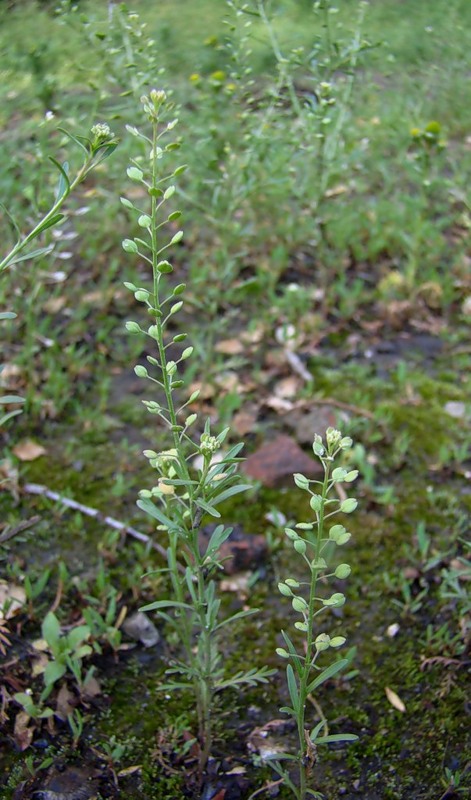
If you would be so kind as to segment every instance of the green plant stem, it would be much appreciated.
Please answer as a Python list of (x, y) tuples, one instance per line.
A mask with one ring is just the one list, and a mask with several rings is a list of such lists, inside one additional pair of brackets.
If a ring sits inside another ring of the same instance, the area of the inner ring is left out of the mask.
[(333, 130), (328, 137), (322, 149), (322, 159), (324, 166), (320, 178), (320, 186), (319, 197), (323, 198), (327, 189), (330, 176), (330, 168), (337, 151), (341, 134), (344, 127), (347, 115), (350, 111), (350, 103), (354, 87), (358, 62), (358, 58), (361, 48), (361, 36), (366, 9), (366, 3), (360, 3), (360, 8), (358, 14), (358, 19), (352, 46), (352, 53), (349, 62), (349, 68), (348, 77), (342, 100), (342, 104)]
[(62, 196), (57, 200), (49, 211), (33, 229), (30, 233), (20, 240), (4, 258), (0, 263), (0, 272), (7, 268), (11, 262), (15, 259), (17, 255), (23, 251), (27, 245), (39, 235), (39, 231), (56, 215), (62, 206), (65, 200), (68, 196), (85, 177), (91, 164), (91, 160), (87, 160), (82, 166), (74, 180), (69, 185)]
[(295, 110), (298, 117), (301, 117), (302, 109), (296, 92), (295, 87), (288, 68), (288, 61), (283, 55), (273, 28), (266, 12), (264, 0), (257, 0), (257, 4), (258, 12), (265, 26), (269, 36), (271, 46), (276, 59), (282, 83), (287, 88), (292, 105)]
[[(204, 568), (199, 545), (199, 530), (202, 513), (195, 505), (195, 500), (205, 483), (210, 464), (210, 458), (203, 468), (199, 486), (189, 495), (189, 533), (187, 541), (192, 561), (192, 571), (196, 576), (196, 614), (198, 622), (200, 640), (197, 646), (202, 658), (194, 654), (192, 648), (192, 627), (191, 618), (184, 611), (180, 618), (182, 625), (180, 633), (188, 661), (192, 666), (194, 690), (196, 697), (200, 746), (199, 768), (201, 774), (206, 766), (212, 746), (211, 713), (211, 702), (214, 690), (211, 672), (212, 650), (212, 633), (207, 600), (208, 587), (204, 575)], [(167, 371), (167, 360), (164, 342), (164, 326), (160, 312), (156, 319), (157, 333), (155, 338), (158, 346), (163, 388), (168, 411), (168, 423), (172, 432), (173, 444), (178, 456), (178, 462), (186, 480), (190, 481), (190, 476), (182, 448), (182, 438), (179, 430), (170, 377)], [(158, 270), (159, 252), (157, 237), (157, 228), (155, 223), (158, 206), (156, 191), (151, 191), (151, 220), (153, 287), (153, 307), (156, 311), (161, 312), (159, 286), (161, 277)], [(172, 583), (178, 602), (185, 602), (184, 584), (178, 572), (178, 553), (179, 535), (170, 533), (170, 556), (169, 565)], [(153, 123), (152, 189), (157, 190), (158, 184), (156, 151), (158, 139), (158, 123)]]
[[(316, 600), (317, 579), (319, 570), (311, 567), (311, 575), (308, 614), (308, 627), (304, 668), (300, 680), (299, 690), (300, 698), (300, 709), (297, 721), (299, 744), (299, 800), (305, 800), (307, 785), (307, 766), (305, 758), (306, 750), (305, 712), (310, 674), (317, 654), (313, 655), (314, 644), (313, 621), (315, 614), (314, 608)], [(321, 494), (322, 498), (320, 509), (317, 513), (317, 529), (315, 547), (315, 563), (319, 561), (323, 536), (325, 513), (325, 503), (329, 490), (330, 463), (323, 460), (324, 472), (324, 477)]]

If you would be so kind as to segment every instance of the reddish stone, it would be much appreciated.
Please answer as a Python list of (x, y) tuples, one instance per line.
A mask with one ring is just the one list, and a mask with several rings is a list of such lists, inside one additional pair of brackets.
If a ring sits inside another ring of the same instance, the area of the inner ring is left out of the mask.
[(273, 487), (292, 481), (292, 474), (298, 472), (304, 474), (308, 477), (316, 476), (322, 473), (322, 466), (302, 450), (294, 439), (286, 435), (280, 435), (276, 438), (264, 444), (241, 465), (242, 470), (250, 477), (261, 482), (264, 486)]

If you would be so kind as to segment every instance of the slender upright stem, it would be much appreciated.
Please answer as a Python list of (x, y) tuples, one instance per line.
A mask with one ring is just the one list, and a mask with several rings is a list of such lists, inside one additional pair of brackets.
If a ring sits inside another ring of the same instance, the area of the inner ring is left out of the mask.
[[(195, 500), (205, 483), (210, 464), (209, 459), (203, 468), (199, 486), (189, 491), (188, 504), (189, 514), (186, 543), (190, 550), (193, 563), (192, 570), (196, 583), (195, 589), (197, 601), (194, 614), (181, 613), (181, 634), (186, 657), (193, 669), (193, 682), (196, 698), (200, 746), (199, 768), (201, 774), (206, 766), (212, 746), (211, 717), (211, 702), (213, 694), (213, 682), (211, 674), (212, 634), (207, 601), (207, 588), (199, 543), (199, 529), (202, 511), (195, 505)], [(157, 189), (159, 181), (158, 177), (156, 151), (158, 139), (158, 122), (153, 123), (152, 149), (151, 235), (153, 284), (152, 306), (156, 313), (155, 323), (157, 328), (155, 339), (158, 347), (162, 386), (165, 395), (168, 414), (168, 421), (172, 434), (174, 448), (178, 455), (179, 466), (185, 478), (190, 482), (190, 476), (182, 446), (172, 387), (172, 380), (167, 370), (167, 359), (164, 341), (164, 326), (159, 292), (161, 275), (158, 269), (159, 255), (156, 220), (158, 205)], [(170, 568), (172, 584), (178, 602), (185, 602), (185, 585), (178, 573), (177, 560), (178, 556), (177, 549), (180, 542), (180, 535), (170, 533)], [(192, 643), (193, 623), (197, 621), (199, 641), (197, 654), (193, 654)]]
[[(317, 583), (319, 570), (311, 567), (311, 575), (309, 599), (307, 617), (308, 626), (304, 666), (299, 685), (300, 701), (300, 710), (297, 721), (299, 745), (299, 800), (305, 800), (307, 787), (307, 768), (305, 759), (306, 751), (305, 714), (307, 695), (310, 675), (315, 658), (314, 649), (314, 640), (313, 623), (315, 608)], [(315, 545), (315, 562), (319, 561), (324, 528), (325, 504), (329, 489), (330, 463), (323, 460), (324, 472), (324, 477), (321, 494), (322, 498), (320, 509), (316, 514), (317, 527)]]

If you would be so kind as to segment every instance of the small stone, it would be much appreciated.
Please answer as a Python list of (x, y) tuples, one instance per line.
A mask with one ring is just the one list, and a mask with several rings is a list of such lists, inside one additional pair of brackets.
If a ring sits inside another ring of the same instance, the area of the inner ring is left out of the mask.
[(145, 613), (139, 611), (126, 619), (122, 626), (123, 631), (132, 638), (140, 642), (145, 647), (151, 647), (157, 644), (160, 639), (160, 634), (155, 626)]
[(444, 409), (448, 414), (454, 418), (459, 419), (464, 418), (466, 411), (466, 407), (464, 402), (460, 402), (450, 401), (445, 404)]
[(398, 623), (394, 623), (390, 625), (389, 625), (386, 631), (388, 637), (393, 638), (396, 636), (400, 629), (400, 625)]
[(275, 439), (264, 444), (242, 464), (243, 471), (252, 478), (261, 482), (264, 486), (273, 487), (289, 481), (290, 485), (294, 485), (292, 475), (296, 472), (300, 472), (308, 477), (320, 474), (322, 470), (322, 466), (307, 455), (292, 438), (286, 435), (279, 435)]

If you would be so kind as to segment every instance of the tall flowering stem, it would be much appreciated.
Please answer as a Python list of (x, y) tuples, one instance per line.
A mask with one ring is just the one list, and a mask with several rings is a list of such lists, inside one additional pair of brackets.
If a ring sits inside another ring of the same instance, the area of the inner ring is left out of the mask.
[[(294, 611), (301, 616), (294, 624), (295, 629), (305, 635), (303, 648), (297, 648), (287, 632), (281, 631), (286, 647), (277, 648), (278, 655), (289, 662), (286, 669), (287, 683), (291, 704), (281, 710), (293, 717), (297, 726), (299, 749), (296, 755), (287, 754), (275, 765), (298, 800), (304, 800), (308, 796), (320, 797), (309, 785), (312, 772), (317, 756), (317, 745), (335, 741), (349, 741), (358, 738), (351, 734), (328, 734), (324, 717), (311, 731), (306, 725), (306, 707), (308, 698), (323, 683), (345, 667), (349, 660), (341, 659), (323, 668), (318, 665), (320, 654), (330, 648), (335, 650), (346, 643), (343, 635), (332, 635), (317, 628), (318, 617), (324, 616), (327, 610), (343, 606), (346, 600), (344, 593), (335, 592), (327, 596), (320, 596), (319, 581), (334, 577), (343, 581), (351, 572), (349, 564), (342, 563), (330, 572), (328, 562), (336, 548), (346, 543), (352, 536), (342, 524), (334, 524), (327, 531), (327, 521), (338, 513), (349, 514), (355, 510), (358, 502), (353, 498), (339, 499), (330, 495), (336, 483), (350, 483), (356, 479), (358, 472), (334, 466), (337, 457), (352, 446), (352, 440), (330, 427), (326, 433), (326, 443), (316, 434), (313, 445), (314, 454), (321, 462), (324, 472), (323, 480), (310, 480), (302, 474), (295, 474), (295, 484), (310, 495), (310, 506), (314, 514), (313, 521), (299, 523), (285, 531), (296, 553), (300, 556), (309, 575), (309, 580), (303, 581), (290, 577), (277, 585), (281, 594), (290, 598)], [(282, 763), (294, 761), (298, 764), (298, 778), (296, 783)]]
[(249, 487), (241, 482), (237, 469), (241, 444), (233, 446), (215, 462), (214, 455), (223, 445), (228, 429), (213, 436), (208, 420), (199, 428), (197, 412), (187, 413), (199, 395), (195, 391), (182, 403), (181, 394), (184, 389), (183, 365), (192, 356), (193, 348), (186, 345), (187, 333), (170, 334), (169, 327), (183, 307), (185, 284), (168, 282), (174, 268), (166, 258), (167, 250), (182, 241), (183, 233), (180, 229), (169, 238), (164, 235), (165, 226), (177, 222), (181, 216), (180, 210), (163, 213), (163, 207), (175, 196), (176, 186), (171, 182), (186, 169), (183, 165), (170, 172), (165, 171), (166, 158), (179, 146), (176, 142), (164, 143), (177, 123), (176, 118), (166, 122), (172, 107), (163, 91), (154, 90), (142, 98), (143, 109), (152, 129), (150, 137), (134, 127), (127, 128), (143, 145), (150, 158), (135, 158), (127, 172), (129, 178), (143, 187), (149, 208), (142, 209), (126, 198), (121, 198), (123, 205), (132, 212), (142, 233), (138, 236), (123, 240), (123, 249), (148, 265), (150, 273), (149, 288), (138, 287), (131, 283), (124, 284), (145, 307), (152, 324), (144, 327), (136, 321), (128, 321), (126, 327), (130, 333), (148, 337), (156, 354), (147, 356), (147, 364), (136, 364), (135, 373), (152, 384), (158, 398), (144, 402), (149, 413), (156, 415), (168, 438), (169, 450), (148, 449), (143, 452), (157, 476), (153, 488), (141, 490), (138, 506), (157, 522), (157, 532), (167, 536), (167, 564), (164, 573), (170, 576), (171, 598), (157, 600), (144, 607), (145, 611), (157, 611), (165, 622), (174, 628), (180, 643), (180, 651), (170, 662), (163, 690), (188, 689), (195, 698), (198, 721), (198, 738), (200, 747), (199, 768), (202, 777), (211, 752), (213, 731), (211, 711), (215, 694), (228, 687), (265, 682), (271, 670), (254, 668), (226, 677), (219, 645), (219, 633), (223, 626), (253, 612), (244, 610), (222, 620), (215, 576), (220, 569), (219, 550), (233, 529), (218, 524), (207, 542), (199, 534), (204, 517), (220, 518), (217, 505)]

